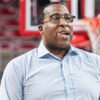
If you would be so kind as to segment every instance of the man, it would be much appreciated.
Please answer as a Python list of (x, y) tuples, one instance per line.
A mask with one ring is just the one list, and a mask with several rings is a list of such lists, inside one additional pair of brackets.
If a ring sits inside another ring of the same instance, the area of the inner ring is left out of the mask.
[(41, 16), (41, 23), (39, 26), (39, 30), (41, 34), (42, 38), (42, 40), (38, 48), (35, 49), (21, 56), (16, 58), (9, 63), (5, 69), (1, 84), (0, 100), (99, 100), (100, 92), (100, 57), (94, 54), (89, 53), (71, 46), (70, 42), (72, 38), (73, 33), (73, 29), (71, 25), (72, 22), (74, 18), (74, 16), (70, 15), (65, 5), (59, 2), (55, 2), (45, 7)]

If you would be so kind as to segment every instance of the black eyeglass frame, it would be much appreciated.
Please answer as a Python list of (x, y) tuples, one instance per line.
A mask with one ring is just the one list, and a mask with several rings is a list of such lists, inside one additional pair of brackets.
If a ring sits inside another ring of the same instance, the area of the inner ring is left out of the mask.
[[(49, 22), (52, 22), (52, 20), (55, 20), (57, 23), (61, 21), (59, 20), (63, 17), (62, 16), (65, 16), (62, 18), (64, 18), (67, 23), (72, 23), (74, 21), (75, 17), (75, 16), (72, 15), (67, 13), (63, 15), (62, 15), (58, 13), (55, 13), (49, 16), (51, 18), (47, 21), (43, 21), (42, 24)], [(53, 16), (55, 17), (57, 18), (53, 18)], [(66, 17), (66, 15), (67, 15), (67, 16)]]

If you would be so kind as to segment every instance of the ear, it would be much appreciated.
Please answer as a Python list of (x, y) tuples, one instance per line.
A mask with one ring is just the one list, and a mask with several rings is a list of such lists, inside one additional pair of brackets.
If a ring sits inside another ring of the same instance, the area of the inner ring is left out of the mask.
[(43, 29), (43, 27), (44, 26), (40, 25), (39, 24), (38, 29), (40, 32), (41, 33)]

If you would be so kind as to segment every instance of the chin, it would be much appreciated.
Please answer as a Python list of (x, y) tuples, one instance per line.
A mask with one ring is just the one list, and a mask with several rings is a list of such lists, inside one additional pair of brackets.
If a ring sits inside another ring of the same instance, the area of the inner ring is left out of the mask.
[(65, 44), (67, 45), (60, 45), (60, 47), (59, 48), (63, 50), (64, 50), (70, 47), (70, 44)]
[(68, 41), (66, 42), (64, 42), (60, 44), (60, 46), (65, 48), (70, 46), (70, 42)]

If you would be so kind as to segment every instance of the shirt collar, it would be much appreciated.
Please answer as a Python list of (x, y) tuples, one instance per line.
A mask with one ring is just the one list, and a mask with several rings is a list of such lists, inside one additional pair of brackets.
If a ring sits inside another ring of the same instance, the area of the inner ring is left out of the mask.
[(76, 47), (75, 47), (71, 45), (70, 46), (69, 54), (74, 56), (75, 55), (79, 55), (78, 51), (77, 51)]
[[(41, 41), (39, 46), (38, 49), (38, 57), (42, 57), (47, 55), (50, 54), (50, 53), (45, 46), (44, 47), (43, 41)], [(71, 44), (70, 47), (68, 54), (73, 56), (74, 55), (78, 55), (78, 53), (75, 48), (75, 46), (74, 48)]]
[(38, 57), (42, 57), (50, 53), (46, 48), (43, 43), (43, 41), (41, 41), (39, 46), (38, 49)]

